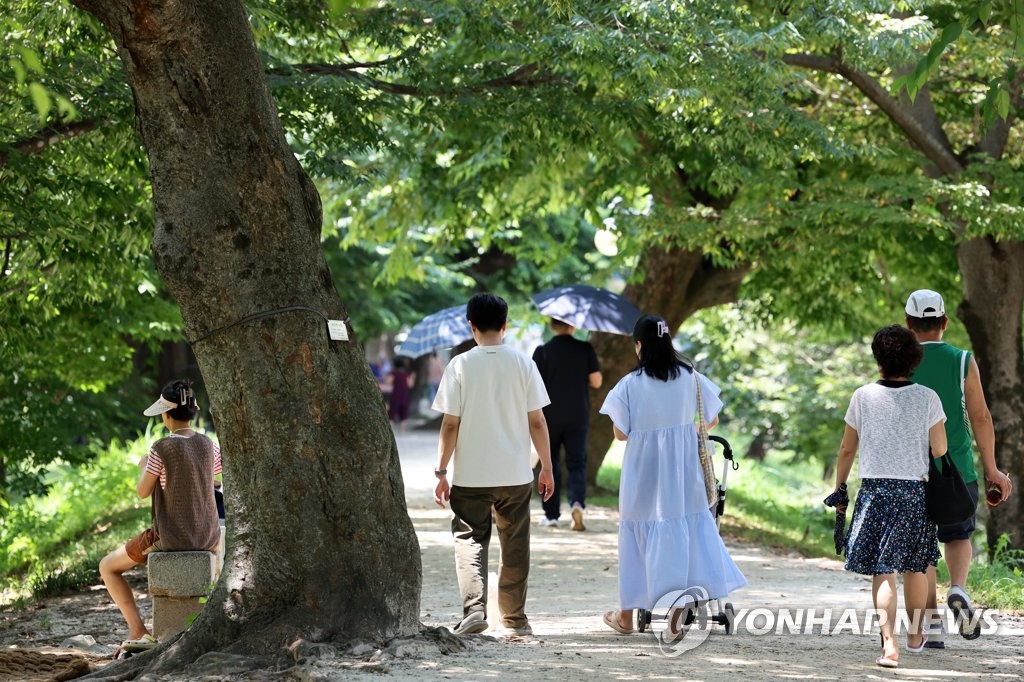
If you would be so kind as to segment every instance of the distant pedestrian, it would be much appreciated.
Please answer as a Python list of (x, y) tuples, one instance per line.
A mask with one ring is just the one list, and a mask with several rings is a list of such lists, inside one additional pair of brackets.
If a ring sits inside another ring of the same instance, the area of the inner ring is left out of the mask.
[[(612, 388), (599, 412), (612, 418), (615, 438), (626, 442), (619, 490), (619, 610), (604, 613), (604, 623), (621, 634), (631, 634), (634, 609), (652, 610), (661, 598), (678, 591), (705, 595), (708, 600), (722, 598), (747, 582), (724, 546), (709, 505), (699, 456), (695, 416), (697, 412), (697, 381), (700, 381), (704, 417), (710, 428), (717, 424), (722, 403), (719, 388), (676, 354), (667, 322), (658, 316), (644, 315), (636, 322), (633, 337), (639, 365)], [(670, 632), (678, 632), (682, 609), (669, 616)]]
[(173, 381), (164, 387), (157, 401), (143, 412), (147, 416), (160, 416), (169, 435), (154, 442), (147, 455), (141, 459), (137, 491), (139, 498), (152, 497), (152, 526), (100, 560), (99, 571), (106, 588), (129, 626), (129, 639), (122, 644), (121, 650), (134, 651), (154, 646), (156, 642), (142, 620), (131, 588), (123, 576), (124, 572), (147, 561), (149, 553), (156, 551), (219, 551), (220, 533), (213, 477), (221, 472), (221, 457), (219, 447), (206, 436), (195, 431), (190, 423), (200, 412), (190, 380)]
[[(507, 303), (493, 294), (476, 294), (467, 303), (467, 315), (477, 346), (454, 357), (447, 366), (432, 408), (442, 413), (434, 501), (441, 507), (450, 500), (457, 575), (464, 616), (454, 629), (456, 635), (486, 631), (488, 556), (493, 517), (501, 546), (498, 582), (498, 604), (503, 624), (510, 634), (527, 635), (533, 633), (525, 609), (530, 559), (530, 504), (533, 475), (531, 464), (531, 440), (542, 461), (538, 489), (546, 500), (553, 488), (547, 429), (542, 409), (549, 401), (537, 368), (526, 355), (502, 343), (507, 323)], [(453, 485), (447, 480), (449, 462), (454, 464)]]
[[(836, 491), (846, 484), (855, 459), (859, 454), (860, 487), (846, 541), (846, 570), (872, 577), (873, 606), (881, 615), (882, 655), (874, 661), (881, 667), (898, 668), (899, 648), (894, 628), (897, 608), (896, 574), (903, 574), (905, 609), (909, 616), (906, 650), (912, 654), (923, 651), (926, 639), (922, 632), (928, 582), (926, 573), (939, 559), (935, 524), (927, 517), (924, 486), (929, 472), (929, 455), (940, 458), (947, 450), (943, 411), (939, 397), (933, 390), (909, 380), (922, 357), (922, 348), (908, 328), (892, 325), (877, 331), (870, 346), (882, 379), (857, 389), (850, 400), (836, 468)], [(838, 504), (837, 511), (845, 510), (845, 505)]]
[(395, 359), (394, 363), (388, 378), (390, 389), (388, 404), (389, 418), (395, 423), (399, 433), (404, 433), (405, 423), (410, 414), (411, 406), (411, 389), (415, 381), (415, 374), (410, 372), (406, 358), (400, 357)]
[(431, 355), (428, 361), (428, 376), (427, 387), (428, 391), (427, 400), (430, 405), (436, 396), (445, 368), (445, 361), (441, 356), (439, 352), (435, 350)]
[[(906, 324), (923, 347), (923, 357), (910, 379), (938, 393), (946, 417), (945, 430), (950, 456), (966, 484), (976, 507), (979, 500), (978, 477), (975, 466), (972, 440), (976, 440), (985, 477), (990, 487), (995, 487), (999, 501), (1007, 500), (1012, 492), (1012, 483), (1009, 477), (997, 468), (993, 422), (982, 387), (978, 365), (970, 351), (962, 350), (941, 340), (948, 324), (942, 295), (930, 290), (918, 290), (911, 294), (905, 306)], [(976, 639), (981, 633), (966, 587), (973, 550), (970, 538), (976, 529), (974, 514), (965, 522), (938, 526), (938, 541), (944, 545), (951, 586), (946, 596), (946, 604), (954, 612), (961, 635), (968, 639)], [(936, 578), (934, 565), (928, 571), (928, 613), (937, 614)], [(941, 620), (930, 627), (927, 647), (944, 648), (944, 629)]]
[(586, 482), (587, 437), (589, 418), (589, 390), (599, 388), (603, 381), (596, 352), (591, 344), (573, 337), (574, 327), (558, 319), (551, 318), (549, 325), (555, 337), (536, 349), (532, 357), (539, 369), (551, 402), (544, 410), (549, 432), (555, 493), (543, 505), (545, 515), (541, 522), (541, 526), (556, 527), (560, 516), (561, 486), (561, 449), (565, 449), (565, 460), (568, 473), (567, 500), (571, 509), (572, 530), (585, 531), (583, 512), (585, 508)]

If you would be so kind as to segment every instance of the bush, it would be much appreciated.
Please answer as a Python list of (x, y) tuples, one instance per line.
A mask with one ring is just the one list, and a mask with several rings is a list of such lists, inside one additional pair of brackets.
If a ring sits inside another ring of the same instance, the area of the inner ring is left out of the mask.
[(95, 459), (82, 467), (58, 462), (47, 474), (49, 489), (45, 495), (28, 497), (11, 506), (7, 515), (0, 520), (0, 574), (9, 585), (16, 582), (21, 590), (51, 594), (64, 589), (94, 582), (97, 576), (95, 565), (108, 550), (144, 528), (149, 516), (149, 502), (139, 500), (135, 492), (139, 460), (147, 450), (151, 436), (148, 432), (135, 441), (112, 443), (105, 447), (94, 445)]

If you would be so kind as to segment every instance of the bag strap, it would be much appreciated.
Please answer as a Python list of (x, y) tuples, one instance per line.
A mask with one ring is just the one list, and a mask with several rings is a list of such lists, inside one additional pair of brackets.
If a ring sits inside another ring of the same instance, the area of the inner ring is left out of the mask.
[(697, 421), (698, 443), (702, 448), (708, 439), (708, 431), (706, 421), (704, 415), (703, 403), (701, 385), (701, 376), (694, 368), (693, 373), (696, 389), (697, 412), (696, 423)]

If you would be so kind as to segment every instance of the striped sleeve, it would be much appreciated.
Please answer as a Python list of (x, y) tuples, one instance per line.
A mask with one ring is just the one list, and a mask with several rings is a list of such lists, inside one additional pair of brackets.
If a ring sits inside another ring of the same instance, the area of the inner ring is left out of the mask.
[(151, 474), (159, 478), (163, 475), (164, 468), (162, 460), (155, 450), (151, 449), (148, 454), (146, 466), (146, 472)]
[(212, 443), (214, 455), (213, 474), (217, 475), (222, 473), (222, 460), (221, 451), (217, 443)]

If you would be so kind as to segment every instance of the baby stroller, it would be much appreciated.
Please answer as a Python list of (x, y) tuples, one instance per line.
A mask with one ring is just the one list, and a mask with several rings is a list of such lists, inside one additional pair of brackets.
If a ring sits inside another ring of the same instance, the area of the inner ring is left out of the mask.
[[(709, 435), (709, 440), (716, 442), (722, 446), (723, 464), (723, 472), (717, 486), (718, 497), (717, 502), (712, 510), (715, 516), (716, 526), (720, 527), (720, 520), (724, 512), (727, 486), (727, 479), (730, 468), (735, 471), (740, 467), (734, 458), (731, 446), (725, 438), (715, 435)], [(715, 612), (707, 618), (714, 624), (724, 626), (725, 634), (733, 634), (735, 618), (735, 611), (731, 602), (722, 603), (722, 599), (715, 599)], [(655, 615), (653, 611), (642, 609), (637, 609), (637, 630), (642, 633), (648, 629), (653, 619), (667, 620), (673, 609), (664, 615)], [(696, 612), (703, 605), (692, 603), (681, 610), (682, 623), (673, 623), (671, 629), (678, 630), (680, 625), (687, 626), (696, 620)]]

